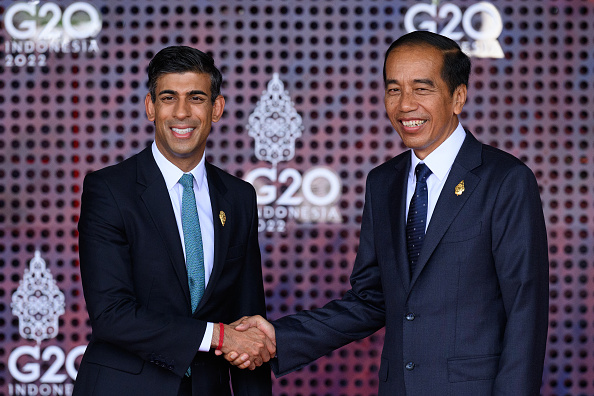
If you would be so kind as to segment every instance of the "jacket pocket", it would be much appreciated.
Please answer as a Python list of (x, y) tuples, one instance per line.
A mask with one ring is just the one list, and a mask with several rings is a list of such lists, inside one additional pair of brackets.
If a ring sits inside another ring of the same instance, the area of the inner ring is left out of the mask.
[(448, 359), (447, 365), (448, 369), (448, 378), (450, 383), (469, 381), (484, 380), (494, 379), (498, 371), (500, 356), (498, 355), (485, 355), (487, 356), (464, 357)]
[(454, 243), (469, 240), (478, 236), (481, 234), (481, 230), (482, 222), (477, 222), (468, 227), (463, 229), (453, 230), (448, 230), (442, 239), (440, 243)]

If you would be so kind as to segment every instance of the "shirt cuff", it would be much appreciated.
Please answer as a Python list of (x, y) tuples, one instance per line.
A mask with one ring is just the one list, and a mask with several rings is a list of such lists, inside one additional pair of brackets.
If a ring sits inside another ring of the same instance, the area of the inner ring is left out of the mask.
[(200, 345), (199, 350), (201, 352), (207, 352), (210, 350), (213, 332), (213, 323), (209, 322), (208, 321), (204, 335), (204, 337)]

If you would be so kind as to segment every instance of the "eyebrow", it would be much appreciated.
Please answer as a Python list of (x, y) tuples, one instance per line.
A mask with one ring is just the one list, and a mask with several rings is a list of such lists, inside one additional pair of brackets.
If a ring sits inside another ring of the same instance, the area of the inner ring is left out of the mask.
[(415, 79), (414, 82), (415, 83), (425, 84), (430, 86), (435, 87), (435, 84), (433, 80), (429, 79)]
[(199, 90), (193, 90), (191, 91), (187, 94), (191, 96), (194, 95), (203, 95), (208, 97), (209, 96), (206, 92)]
[[(203, 95), (208, 97), (208, 96), (204, 91), (198, 90), (191, 90), (193, 91), (189, 91), (188, 94), (189, 96), (198, 95)], [(173, 90), (162, 90), (164, 91), (160, 91), (158, 95), (168, 94), (171, 95), (178, 95), (178, 92), (177, 92)]]
[[(435, 84), (433, 80), (429, 79), (416, 79), (412, 82), (419, 84), (425, 84), (430, 86), (435, 87)], [(392, 84), (399, 84), (398, 80), (392, 79), (388, 79), (390, 80), (386, 80), (385, 83), (386, 86)]]

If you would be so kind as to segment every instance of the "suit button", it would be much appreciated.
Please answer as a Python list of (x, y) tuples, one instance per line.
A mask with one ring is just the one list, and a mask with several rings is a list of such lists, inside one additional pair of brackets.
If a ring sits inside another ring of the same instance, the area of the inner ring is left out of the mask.
[(412, 362), (408, 362), (405, 366), (406, 369), (410, 371), (411, 371), (415, 368), (415, 364)]
[(414, 313), (410, 312), (408, 313), (407, 313), (405, 318), (409, 321), (413, 321), (415, 318), (416, 317)]

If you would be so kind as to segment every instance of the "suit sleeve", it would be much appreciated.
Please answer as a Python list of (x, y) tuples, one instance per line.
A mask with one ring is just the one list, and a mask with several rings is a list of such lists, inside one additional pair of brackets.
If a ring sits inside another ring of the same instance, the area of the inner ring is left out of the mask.
[(138, 302), (132, 270), (134, 259), (131, 255), (131, 243), (125, 229), (125, 220), (117, 201), (108, 184), (103, 179), (90, 173), (85, 179), (83, 192), (79, 225), (79, 240), (81, 275), (87, 308), (92, 326), (94, 339), (109, 343), (172, 371), (179, 376), (183, 375), (197, 352), (207, 323), (179, 315), (154, 312)]
[(368, 177), (358, 252), (350, 280), (351, 288), (342, 299), (332, 301), (321, 308), (289, 315), (272, 322), (275, 328), (277, 344), (277, 359), (272, 360), (273, 370), (276, 376), (282, 376), (300, 368), (342, 346), (370, 335), (385, 325), (385, 308), (379, 268), (376, 255), (373, 231), (372, 200), (370, 189), (370, 182)]
[[(239, 285), (240, 291), (237, 295), (246, 297), (239, 299), (239, 317), (256, 315), (256, 313), (266, 318), (266, 308), (261, 263), (261, 257), (258, 239), (258, 219), (255, 190), (251, 187), (249, 197), (250, 197), (251, 219), (249, 233), (247, 236), (246, 255), (242, 277), (242, 283)], [(259, 396), (272, 395), (272, 385), (270, 369), (270, 365), (266, 363), (252, 371), (248, 370), (241, 370), (233, 366), (230, 366), (231, 377), (234, 395), (241, 396)]]
[(500, 187), (493, 212), (492, 247), (500, 287), (507, 318), (498, 373), (494, 385), (494, 395), (538, 395), (541, 382), (548, 324), (548, 252), (545, 226), (538, 186), (532, 173), (526, 166), (517, 166), (509, 172)]

